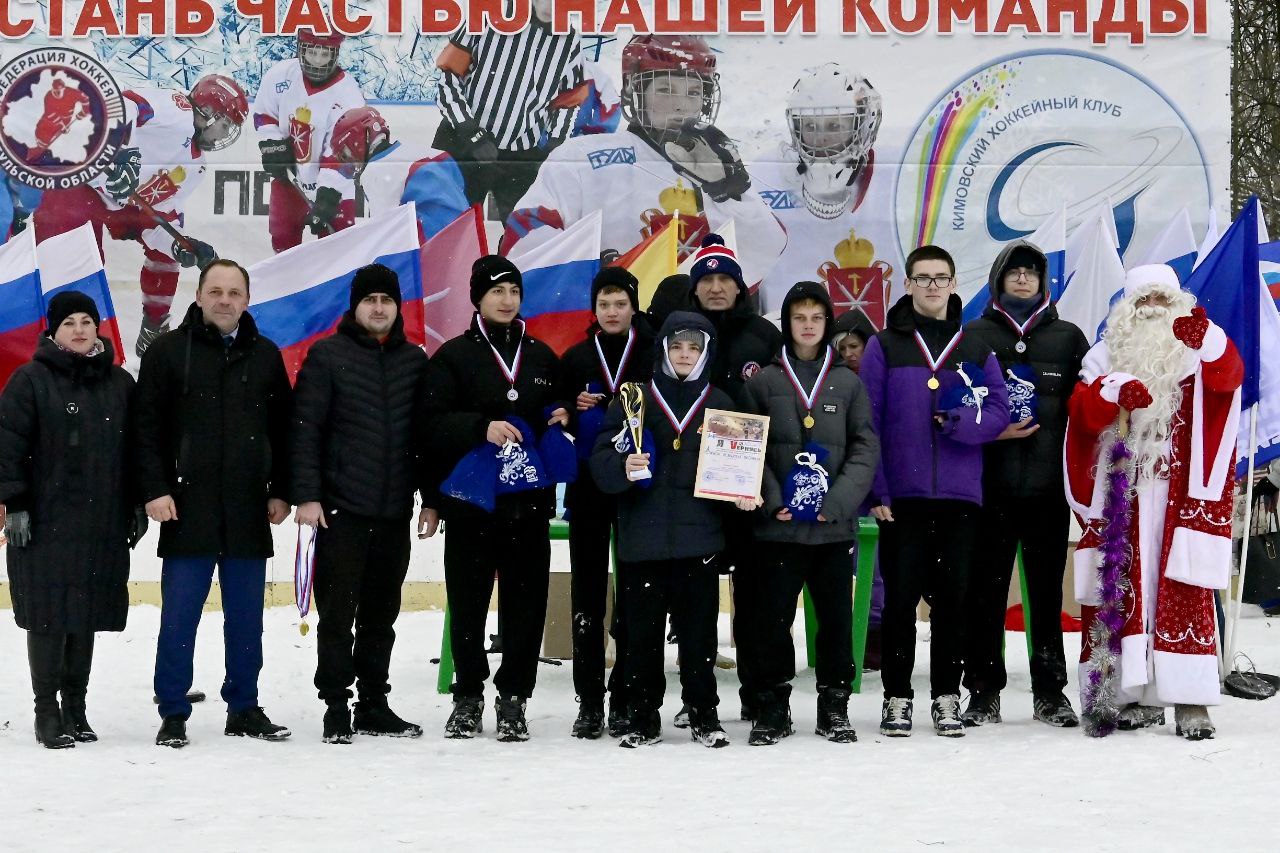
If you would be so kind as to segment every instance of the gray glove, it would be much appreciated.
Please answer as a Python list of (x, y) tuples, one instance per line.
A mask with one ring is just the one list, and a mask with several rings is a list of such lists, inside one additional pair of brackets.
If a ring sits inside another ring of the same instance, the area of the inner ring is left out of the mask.
[(31, 536), (30, 516), (28, 511), (7, 512), (4, 525), (5, 536), (10, 544), (15, 547), (25, 547), (30, 544)]

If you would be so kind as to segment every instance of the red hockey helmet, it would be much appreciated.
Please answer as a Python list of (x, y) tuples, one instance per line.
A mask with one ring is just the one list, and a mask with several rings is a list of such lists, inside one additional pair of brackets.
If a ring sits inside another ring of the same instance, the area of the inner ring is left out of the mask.
[(226, 148), (236, 140), (249, 112), (249, 106), (246, 94), (240, 85), (230, 77), (218, 73), (201, 77), (188, 95), (195, 114), (196, 144), (202, 151), (216, 151)]
[(622, 61), (623, 86), (621, 99), (624, 113), (629, 121), (639, 125), (659, 141), (674, 135), (684, 121), (692, 115), (708, 125), (715, 121), (720, 101), (720, 94), (715, 54), (704, 39), (698, 36), (645, 34), (633, 37), (623, 50)]
[(331, 139), (332, 151), (339, 160), (361, 166), (392, 141), (389, 125), (374, 107), (364, 106), (345, 111), (335, 124)]
[(319, 34), (309, 28), (303, 28), (298, 31), (297, 55), (304, 75), (311, 83), (323, 83), (337, 73), (339, 52), (345, 36), (335, 31), (327, 35)]

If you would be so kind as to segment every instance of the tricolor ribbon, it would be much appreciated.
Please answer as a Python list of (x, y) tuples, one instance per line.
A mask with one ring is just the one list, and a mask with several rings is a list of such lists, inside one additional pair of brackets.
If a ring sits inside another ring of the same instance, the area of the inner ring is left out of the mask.
[(610, 372), (606, 358), (599, 342), (599, 335), (604, 333), (600, 331), (593, 339), (603, 376), (610, 393), (616, 396), (619, 387), (632, 351), (636, 336), (634, 326), (628, 329), (628, 340), (620, 358), (616, 374)]
[(805, 391), (791, 364), (785, 346), (782, 352), (782, 358), (784, 370), (798, 396), (803, 403), (807, 415), (812, 412), (818, 395), (831, 366), (833, 358), (833, 352), (831, 346), (826, 346), (823, 363), (816, 380), (809, 392)]
[[(315, 553), (317, 533), (316, 528), (306, 525), (299, 524), (298, 527), (294, 574), (295, 600), (300, 617), (305, 619), (310, 609), (314, 579)], [(307, 531), (307, 537), (304, 544), (303, 530)]]
[(993, 302), (992, 306), (996, 312), (1003, 316), (1016, 332), (1020, 338), (1025, 336), (1027, 331), (1038, 317), (1050, 306), (1051, 300), (1047, 295), (1044, 303), (1033, 312), (1024, 323), (1020, 324), (997, 302)]
[(517, 319), (512, 323), (520, 323), (520, 335), (514, 358), (509, 367), (490, 339), (482, 316), (477, 313), (476, 317), (479, 330), (490, 347), (494, 357), (504, 377), (514, 387), (517, 379), (521, 364), (523, 340), (525, 329), (524, 321)]
[(914, 332), (915, 340), (927, 365), (932, 373), (936, 374), (958, 345), (964, 334), (963, 329), (956, 333), (945, 347), (937, 359), (933, 358), (926, 343), (918, 330)]
[(683, 419), (677, 420), (672, 410), (666, 402), (655, 382), (651, 380), (650, 385), (651, 390), (660, 408), (679, 438), (685, 429), (700, 410), (711, 392), (710, 384), (704, 386), (703, 391), (690, 407)]

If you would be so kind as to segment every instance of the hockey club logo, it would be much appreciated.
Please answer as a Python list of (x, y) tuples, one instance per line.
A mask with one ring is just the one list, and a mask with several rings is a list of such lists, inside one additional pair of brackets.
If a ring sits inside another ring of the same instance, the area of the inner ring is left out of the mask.
[(603, 149), (591, 152), (586, 156), (593, 170), (597, 170), (610, 165), (634, 165), (636, 161), (635, 149), (631, 147), (620, 147), (622, 148)]
[(160, 168), (145, 184), (141, 185), (137, 191), (138, 196), (154, 207), (177, 193), (186, 176), (186, 172), (183, 166), (176, 166), (171, 170)]
[(284, 80), (276, 84), (275, 88), (276, 94), (282, 94), (291, 88), (291, 82), (287, 80)]
[(706, 265), (707, 269), (712, 270), (718, 269), (719, 262), (716, 258), (712, 258), (707, 261)]
[(106, 68), (91, 56), (66, 48), (45, 48), (23, 53), (0, 67), (0, 167), (13, 179), (41, 190), (74, 188), (92, 180), (109, 165), (120, 146), (124, 130), (124, 108), (122, 91)]
[(833, 249), (834, 260), (824, 262), (817, 270), (818, 277), (826, 285), (838, 314), (855, 309), (861, 311), (877, 330), (884, 328), (889, 287), (893, 272), (892, 266), (881, 260), (875, 260), (876, 248), (870, 241), (851, 228), (847, 237), (840, 240)]
[(957, 270), (960, 295), (966, 301), (987, 284), (988, 260), (1008, 242), (1029, 235), (1066, 203), (1068, 234), (1087, 218), (1110, 206), (1116, 222), (1120, 252), (1149, 245), (1175, 210), (1185, 207), (1202, 218), (1210, 207), (1211, 186), (1206, 158), (1195, 134), (1177, 106), (1142, 76), (1126, 66), (1085, 53), (1053, 50), (1020, 53), (975, 69), (949, 87), (925, 113), (908, 142), (896, 186), (896, 225), (903, 254), (924, 243), (944, 244), (957, 259), (971, 259)]
[(761, 366), (758, 362), (752, 361), (748, 361), (743, 366), (741, 370), (741, 377), (743, 381), (747, 381), (760, 372)]

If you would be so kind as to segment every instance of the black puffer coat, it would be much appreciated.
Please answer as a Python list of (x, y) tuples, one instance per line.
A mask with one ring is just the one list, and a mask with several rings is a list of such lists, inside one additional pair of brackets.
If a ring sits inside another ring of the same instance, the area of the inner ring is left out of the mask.
[[(537, 435), (524, 437), (526, 441), (535, 440), (546, 428), (546, 409), (569, 406), (557, 398), (559, 360), (549, 346), (525, 333), (520, 337), (523, 320), (504, 328), (489, 326), (495, 343), (509, 363), (521, 341), (521, 363), (515, 387), (519, 399), (508, 401), (507, 394), (512, 387), (501, 372), (489, 344), (481, 333), (474, 314), (469, 330), (443, 344), (432, 358), (427, 373), (423, 405), (425, 429), (430, 446), (426, 453), (427, 494), (444, 519), (491, 517), (481, 508), (437, 493), (440, 485), (464, 456), (485, 441), (489, 423), (519, 416)], [(493, 515), (505, 518), (550, 518), (555, 514), (555, 489), (548, 488), (498, 495)]]
[(26, 510), (31, 516), (31, 543), (25, 547), (7, 546), (7, 563), (15, 618), (20, 628), (37, 631), (77, 633), (124, 630), (128, 609), (129, 554), (127, 540), (134, 503), (127, 487), (127, 442), (130, 398), (134, 383), (127, 372), (113, 365), (114, 351), (106, 339), (104, 352), (84, 358), (64, 350), (46, 336), (40, 338), (34, 360), (15, 371), (0, 396), (0, 500), (10, 512)]
[[(591, 456), (591, 473), (602, 492), (618, 495), (619, 534), (617, 546), (620, 559), (627, 562), (667, 560), (716, 554), (725, 548), (723, 525), (726, 512), (738, 512), (728, 503), (693, 497), (702, 427), (706, 409), (733, 409), (727, 394), (713, 387), (699, 412), (693, 417), (681, 435), (681, 450), (672, 448), (676, 433), (646, 384), (643, 427), (651, 433), (656, 444), (651, 459), (652, 483), (647, 489), (628, 480), (625, 469), (626, 455), (617, 451), (612, 438), (622, 429), (623, 415), (618, 401), (611, 403)], [(715, 343), (712, 325), (701, 315), (679, 311), (669, 314), (655, 341), (655, 362), (653, 384), (657, 385), (677, 417), (684, 417), (708, 384), (705, 370), (680, 382), (663, 372), (666, 338), (678, 330), (695, 329), (706, 335), (710, 349), (707, 362), (714, 363)]]
[(368, 335), (349, 312), (341, 319), (336, 333), (312, 346), (296, 380), (290, 453), (292, 458), (291, 492), (293, 505), (319, 500), (326, 510), (338, 509), (368, 517), (392, 519), (410, 516), (413, 508), (413, 493), (421, 481), (420, 450), (426, 445), (419, 438), (422, 428), (415, 412), (422, 394), (429, 359), (420, 347), (407, 343), (400, 315), (383, 344)]
[(250, 313), (242, 315), (233, 345), (226, 347), (216, 327), (205, 323), (199, 306), (193, 303), (178, 328), (159, 337), (147, 350), (141, 363), (134, 413), (136, 466), (140, 494), (145, 502), (168, 494), (175, 500), (179, 519), (161, 525), (159, 557), (220, 556), (263, 559), (272, 556), (273, 546), (266, 510), (269, 497), (288, 502), (288, 436), (290, 424), (292, 392), (279, 348), (260, 334)]
[[(1020, 239), (1006, 246), (993, 264), (989, 285), (992, 299), (982, 316), (965, 325), (966, 334), (980, 339), (993, 350), (1007, 379), (1007, 371), (1016, 364), (1028, 365), (1035, 370), (1039, 429), (1028, 437), (989, 442), (984, 449), (984, 492), (989, 498), (1000, 500), (1063, 495), (1063, 458), (1068, 400), (1078, 378), (1082, 360), (1090, 345), (1077, 325), (1058, 318), (1056, 306), (1052, 304), (1035, 318), (1022, 336), (996, 308), (1003, 274), (1013, 252), (1018, 248), (1030, 249), (1044, 257), (1033, 244)], [(1026, 352), (1018, 353), (1015, 348), (1020, 338), (1026, 345)], [(1041, 276), (1041, 294), (1047, 285), (1047, 277)]]

